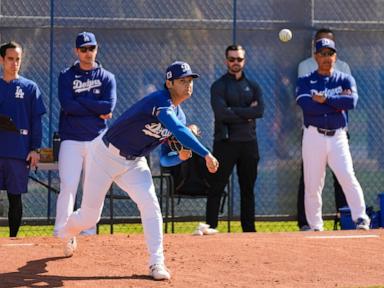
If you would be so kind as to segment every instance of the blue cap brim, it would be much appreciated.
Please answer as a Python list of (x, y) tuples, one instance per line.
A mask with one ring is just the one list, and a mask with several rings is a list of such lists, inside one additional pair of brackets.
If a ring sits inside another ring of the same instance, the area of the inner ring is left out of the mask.
[(97, 46), (97, 42), (87, 42), (89, 43), (85, 43), (77, 47), (78, 48), (86, 46)]
[(184, 74), (176, 78), (172, 78), (175, 79), (179, 79), (191, 76), (191, 77), (196, 78), (200, 77), (200, 75), (196, 73), (188, 73)]

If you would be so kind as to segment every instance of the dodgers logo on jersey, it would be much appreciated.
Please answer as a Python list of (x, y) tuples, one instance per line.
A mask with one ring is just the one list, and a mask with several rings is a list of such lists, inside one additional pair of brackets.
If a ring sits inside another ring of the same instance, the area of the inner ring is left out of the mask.
[(336, 87), (331, 89), (326, 88), (324, 91), (319, 91), (315, 89), (311, 89), (311, 95), (315, 95), (322, 94), (328, 97), (333, 97), (331, 96), (339, 95), (341, 94), (343, 90), (341, 86)]
[(326, 96), (330, 96), (339, 95), (341, 94), (343, 90), (342, 86), (340, 86), (330, 89), (326, 88), (324, 92)]
[(23, 99), (24, 97), (24, 93), (22, 89), (21, 90), (20, 86), (16, 86), (15, 97), (16, 98), (18, 98)]
[(159, 139), (160, 141), (170, 136), (171, 134), (169, 130), (165, 128), (162, 127), (160, 123), (149, 123), (151, 124), (146, 124), (144, 129), (142, 129), (145, 135), (150, 136), (154, 138)]
[(102, 84), (100, 80), (98, 79), (93, 80), (87, 79), (87, 81), (85, 82), (80, 81), (82, 80), (75, 79), (73, 82), (73, 89), (75, 93), (80, 93), (86, 91), (90, 91), (90, 90), (101, 86)]

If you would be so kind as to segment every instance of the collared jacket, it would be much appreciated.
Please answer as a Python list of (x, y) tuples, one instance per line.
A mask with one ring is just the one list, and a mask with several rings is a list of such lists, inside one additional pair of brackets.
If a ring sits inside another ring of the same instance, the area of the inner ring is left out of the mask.
[[(214, 137), (214, 141), (220, 141), (225, 140), (230, 141), (243, 142), (256, 140), (256, 118), (263, 118), (264, 108), (264, 103), (261, 90), (257, 83), (247, 78), (244, 71), (240, 79), (236, 79), (234, 75), (227, 73), (214, 82), (211, 87), (211, 104), (214, 114), (215, 120)], [(253, 107), (252, 103), (258, 104)]]

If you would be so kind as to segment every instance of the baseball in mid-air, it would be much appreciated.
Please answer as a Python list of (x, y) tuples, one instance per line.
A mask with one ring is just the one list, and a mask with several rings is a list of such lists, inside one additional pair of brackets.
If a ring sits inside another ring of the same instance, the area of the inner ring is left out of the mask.
[(281, 31), (280, 29), (279, 35), (279, 39), (283, 42), (287, 42), (291, 40), (293, 35), (292, 34), (291, 30), (287, 29), (282, 29)]

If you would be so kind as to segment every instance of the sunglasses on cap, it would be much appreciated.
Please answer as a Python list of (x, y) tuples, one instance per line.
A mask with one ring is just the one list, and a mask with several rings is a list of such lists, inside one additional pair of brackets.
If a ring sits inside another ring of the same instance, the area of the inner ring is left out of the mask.
[(321, 51), (316, 54), (318, 54), (322, 57), (324, 57), (333, 56), (336, 52), (332, 50), (328, 51)]
[(227, 61), (232, 63), (236, 61), (240, 63), (244, 61), (244, 58), (238, 57), (229, 57), (228, 56)]
[(93, 52), (96, 48), (96, 46), (86, 46), (78, 48), (80, 51), (80, 52), (85, 53), (88, 51)]

